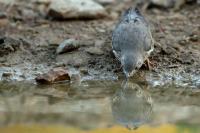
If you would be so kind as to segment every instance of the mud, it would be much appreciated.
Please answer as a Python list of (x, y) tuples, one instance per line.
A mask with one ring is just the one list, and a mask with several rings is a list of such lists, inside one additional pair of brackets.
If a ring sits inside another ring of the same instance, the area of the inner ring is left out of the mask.
[[(0, 13), (4, 15), (0, 19), (0, 67), (0, 75), (1, 80), (33, 80), (37, 74), (46, 72), (50, 69), (55, 67), (62, 66), (75, 69), (80, 71), (82, 76), (86, 79), (98, 79), (102, 78), (109, 79), (114, 79), (123, 78), (119, 62), (114, 57), (111, 50), (111, 37), (112, 31), (119, 18), (120, 14), (130, 5), (134, 5), (135, 2), (130, 1), (122, 2), (116, 2), (110, 5), (105, 6), (108, 13), (104, 19), (90, 20), (53, 20), (46, 15), (47, 5), (30, 2), (28, 5), (26, 1), (22, 0), (11, 4), (12, 5), (1, 4)], [(170, 79), (170, 82), (181, 77), (184, 79), (190, 79), (191, 76), (184, 78), (185, 75), (190, 75), (197, 78), (200, 74), (200, 37), (199, 39), (200, 31), (200, 10), (199, 5), (195, 4), (188, 5), (186, 4), (178, 11), (158, 9), (154, 8), (143, 10), (144, 15), (147, 17), (152, 26), (153, 36), (156, 42), (154, 51), (150, 58), (154, 65), (153, 70), (149, 73), (152, 73), (158, 77), (161, 75), (160, 81), (160, 85), (166, 80)], [(65, 40), (72, 38), (78, 40), (81, 46), (73, 51), (58, 55), (56, 54), (56, 50), (59, 44)], [(199, 85), (199, 80), (194, 80), (194, 84)], [(146, 68), (142, 68), (139, 73), (143, 73)], [(151, 77), (149, 81), (153, 80)]]

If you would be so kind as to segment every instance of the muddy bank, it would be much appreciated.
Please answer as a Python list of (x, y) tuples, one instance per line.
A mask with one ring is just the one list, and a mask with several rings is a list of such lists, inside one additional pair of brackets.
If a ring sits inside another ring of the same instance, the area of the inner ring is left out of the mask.
[[(120, 65), (113, 55), (111, 49), (111, 37), (112, 31), (119, 18), (122, 11), (135, 3), (130, 1), (122, 2), (115, 2), (104, 5), (106, 14), (103, 18), (88, 20), (84, 19), (57, 20), (53, 19), (47, 15), (48, 3), (42, 3), (32, 2), (28, 3), (22, 0), (11, 4), (1, 3), (0, 13), (2, 17), (0, 17), (0, 76), (1, 80), (33, 80), (39, 73), (44, 73), (53, 68), (60, 67), (64, 67), (78, 71), (83, 79), (117, 79), (122, 77), (122, 73), (120, 69)], [(200, 41), (199, 37), (200, 33), (200, 15), (200, 9), (198, 4), (185, 4), (184, 6), (176, 11), (169, 9), (152, 8), (143, 10), (144, 14), (148, 19), (152, 26), (153, 36), (157, 43), (155, 45), (155, 49), (150, 58), (155, 65), (153, 69), (150, 73), (160, 76), (160, 81), (172, 81), (177, 79), (189, 80), (192, 76), (192, 81), (199, 86), (200, 64)], [(57, 47), (67, 39), (74, 39), (78, 41), (78, 47), (75, 48), (61, 54), (56, 53)], [(145, 68), (138, 73), (145, 71)], [(152, 76), (149, 81), (153, 80)]]

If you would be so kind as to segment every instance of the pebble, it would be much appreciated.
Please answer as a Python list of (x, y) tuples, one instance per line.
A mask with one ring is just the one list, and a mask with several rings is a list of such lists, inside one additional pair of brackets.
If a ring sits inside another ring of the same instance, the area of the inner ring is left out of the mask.
[(73, 39), (68, 39), (64, 41), (58, 46), (58, 47), (56, 51), (57, 54), (60, 54), (68, 52), (75, 50), (79, 48), (79, 42), (77, 40)]
[(8, 25), (9, 23), (8, 19), (6, 18), (1, 19), (0, 17), (0, 27), (4, 27)]
[(2, 3), (6, 5), (9, 5), (14, 3), (16, 1), (14, 0), (0, 0), (0, 3)]
[(55, 0), (51, 2), (48, 13), (49, 16), (54, 18), (61, 19), (70, 19), (87, 18), (93, 19), (96, 18), (101, 18), (105, 16), (106, 16), (106, 12), (104, 7), (101, 5), (91, 0)]
[(39, 4), (50, 4), (52, 0), (34, 0), (34, 3)]
[(7, 14), (5, 12), (1, 12), (0, 10), (0, 19), (3, 19), (7, 17)]
[(105, 6), (108, 5), (114, 4), (116, 1), (114, 0), (94, 0), (99, 3), (100, 3), (100, 4)]
[(86, 48), (86, 52), (92, 55), (103, 55), (104, 53), (100, 48), (96, 47), (91, 47), (87, 49)]
[(52, 69), (48, 72), (40, 75), (35, 78), (36, 82), (40, 84), (51, 84), (56, 82), (70, 80), (70, 78), (68, 70), (66, 68), (58, 67), (59, 68), (54, 68)]

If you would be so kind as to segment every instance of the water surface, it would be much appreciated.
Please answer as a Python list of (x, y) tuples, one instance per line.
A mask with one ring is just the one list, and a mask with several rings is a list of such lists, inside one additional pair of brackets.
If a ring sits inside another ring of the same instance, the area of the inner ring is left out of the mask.
[(144, 81), (131, 81), (126, 82), (122, 80), (118, 81), (103, 80), (103, 81), (95, 80), (97, 81), (84, 81), (80, 83), (62, 83), (50, 85), (36, 85), (35, 83), (15, 82), (0, 82), (0, 124), (4, 127), (8, 125), (25, 124), (45, 124), (49, 125), (54, 124), (58, 124), (83, 130), (90, 130), (101, 129), (118, 126), (130, 129), (138, 129), (143, 126), (148, 125), (153, 127), (165, 124), (181, 125), (192, 127), (200, 124), (200, 105), (199, 101), (200, 97), (200, 90), (197, 88), (186, 86), (178, 86), (175, 84), (160, 86), (153, 86)]

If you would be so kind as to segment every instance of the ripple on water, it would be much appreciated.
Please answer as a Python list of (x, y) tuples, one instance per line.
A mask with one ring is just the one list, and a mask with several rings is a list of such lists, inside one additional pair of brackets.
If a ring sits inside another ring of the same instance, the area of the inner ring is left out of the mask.
[(175, 85), (184, 87), (188, 86), (189, 87), (196, 88), (200, 87), (200, 75), (191, 74), (187, 73), (174, 73), (176, 74), (172, 73), (168, 72), (169, 73), (165, 73), (161, 72), (163, 73), (147, 73), (146, 75), (146, 79), (150, 85), (155, 86), (153, 87), (157, 86), (172, 85), (172, 84)]

